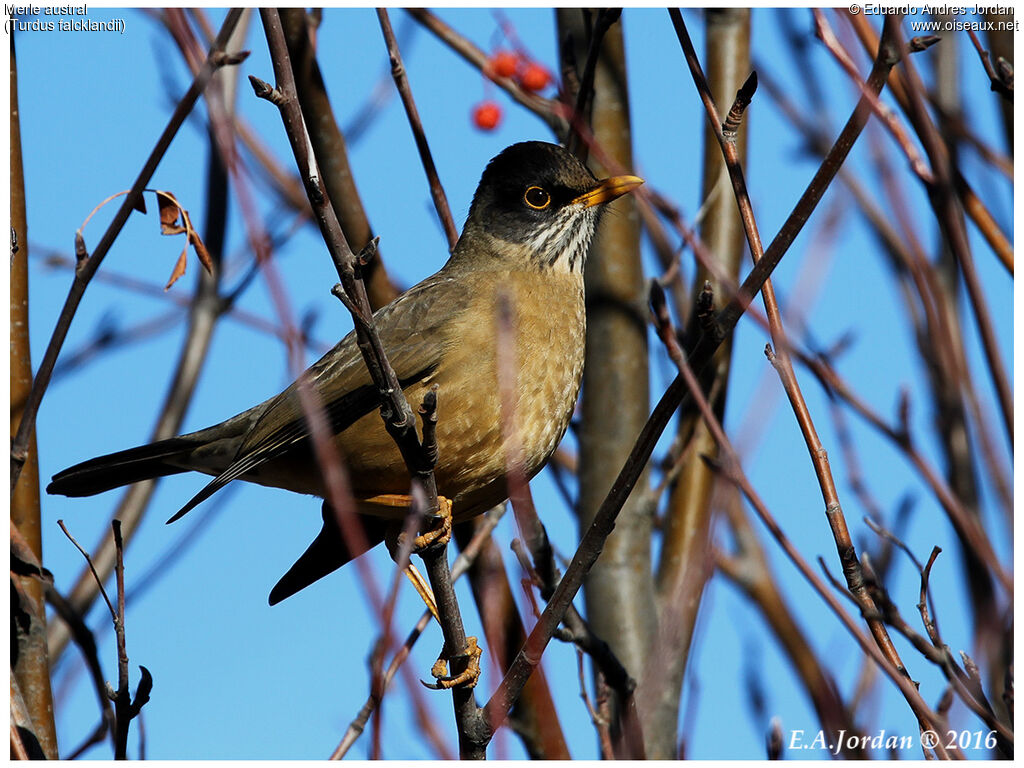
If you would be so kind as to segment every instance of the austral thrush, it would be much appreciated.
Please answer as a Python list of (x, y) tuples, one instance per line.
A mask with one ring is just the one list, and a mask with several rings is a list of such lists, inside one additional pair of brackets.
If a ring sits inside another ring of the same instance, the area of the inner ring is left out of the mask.
[[(436, 484), (457, 522), (479, 514), (508, 497), (505, 479), (512, 445), (524, 475), (532, 478), (550, 457), (567, 429), (580, 386), (584, 357), (585, 319), (583, 268), (601, 207), (643, 183), (633, 175), (598, 180), (569, 152), (551, 143), (525, 142), (506, 148), (487, 165), (476, 191), (464, 230), (447, 264), (373, 315), (385, 351), (411, 404), (416, 407), (432, 387), (438, 387)], [(280, 394), (217, 425), (185, 435), (95, 458), (56, 474), (47, 489), (49, 493), (83, 497), (134, 482), (187, 471), (199, 471), (215, 478), (167, 522), (174, 521), (234, 479), (325, 497), (325, 485), (313, 456), (306, 418), (294, 384)], [(407, 508), (394, 502), (410, 491), (409, 473), (378, 412), (378, 397), (352, 332), (306, 372), (328, 415), (336, 446), (346, 465), (369, 546), (381, 541), (389, 524), (404, 516)], [(361, 554), (342, 540), (333, 512), (324, 504), (324, 529), (271, 592), (270, 604), (277, 603)], [(503, 426), (499, 366), (499, 310), (503, 304), (511, 309), (511, 359), (515, 360), (511, 436)]]

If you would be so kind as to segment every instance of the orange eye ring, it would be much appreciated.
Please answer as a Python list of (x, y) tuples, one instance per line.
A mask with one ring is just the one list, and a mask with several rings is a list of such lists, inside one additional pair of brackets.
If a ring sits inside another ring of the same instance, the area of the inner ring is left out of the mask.
[(535, 210), (543, 210), (550, 206), (551, 202), (551, 195), (545, 190), (538, 186), (530, 186), (526, 191), (524, 195), (524, 202), (531, 208)]

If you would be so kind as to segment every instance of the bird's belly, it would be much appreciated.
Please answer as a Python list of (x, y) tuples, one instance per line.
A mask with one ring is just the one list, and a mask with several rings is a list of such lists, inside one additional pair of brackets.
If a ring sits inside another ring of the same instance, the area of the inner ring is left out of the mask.
[[(453, 324), (444, 356), (433, 375), (404, 390), (414, 413), (431, 387), (437, 385), (437, 426), (438, 459), (435, 469), (438, 492), (452, 500), (456, 519), (464, 519), (481, 512), (507, 498), (505, 475), (514, 470), (528, 479), (538, 472), (553, 452), (567, 429), (577, 397), (583, 368), (585, 324), (582, 281), (578, 275), (544, 275), (539, 282), (511, 279), (481, 295)], [(354, 493), (363, 498), (386, 493), (407, 494), (411, 482), (404, 462), (375, 409), (338, 436), (337, 443), (346, 460)], [(514, 308), (511, 322), (500, 323), (497, 310), (501, 303)], [(388, 515), (389, 509), (370, 509), (365, 510)], [(389, 514), (404, 514), (400, 508)]]

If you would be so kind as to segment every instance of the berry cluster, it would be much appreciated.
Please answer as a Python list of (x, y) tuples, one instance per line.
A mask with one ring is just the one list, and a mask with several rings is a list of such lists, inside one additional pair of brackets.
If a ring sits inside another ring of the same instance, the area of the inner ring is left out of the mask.
[[(497, 50), (490, 58), (484, 68), (484, 74), (491, 78), (513, 78), (522, 89), (532, 92), (539, 92), (548, 86), (552, 80), (551, 74), (544, 66), (533, 60), (525, 53), (506, 50)], [(494, 130), (500, 122), (502, 115), (501, 107), (495, 100), (485, 99), (476, 104), (472, 111), (473, 124), (481, 130), (487, 131)]]

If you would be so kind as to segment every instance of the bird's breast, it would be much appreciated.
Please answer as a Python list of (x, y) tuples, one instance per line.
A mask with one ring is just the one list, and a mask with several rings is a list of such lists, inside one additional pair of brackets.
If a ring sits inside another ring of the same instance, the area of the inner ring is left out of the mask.
[[(414, 412), (431, 386), (437, 385), (437, 426), (438, 463), (434, 469), (439, 493), (453, 500), (456, 519), (466, 519), (508, 498), (506, 476), (510, 471), (531, 478), (553, 453), (568, 427), (579, 391), (584, 359), (585, 311), (582, 274), (550, 271), (473, 275), (473, 287), (463, 307), (452, 307), (452, 319), (445, 324), (444, 353), (432, 374), (404, 390)], [(339, 444), (350, 465), (354, 490), (361, 496), (408, 492), (410, 476), (376, 412), (363, 417), (340, 437)], [(365, 509), (369, 513), (390, 514), (386, 509)], [(352, 443), (358, 434), (359, 449)]]
[(457, 516), (467, 516), (499, 502), (506, 497), (504, 478), (511, 471), (531, 478), (550, 457), (566, 431), (578, 395), (584, 360), (585, 314), (582, 277), (577, 273), (528, 272), (507, 274), (482, 286), (453, 324), (441, 365), (429, 383), (438, 383), (438, 464), (436, 469), (439, 491), (455, 499)]

